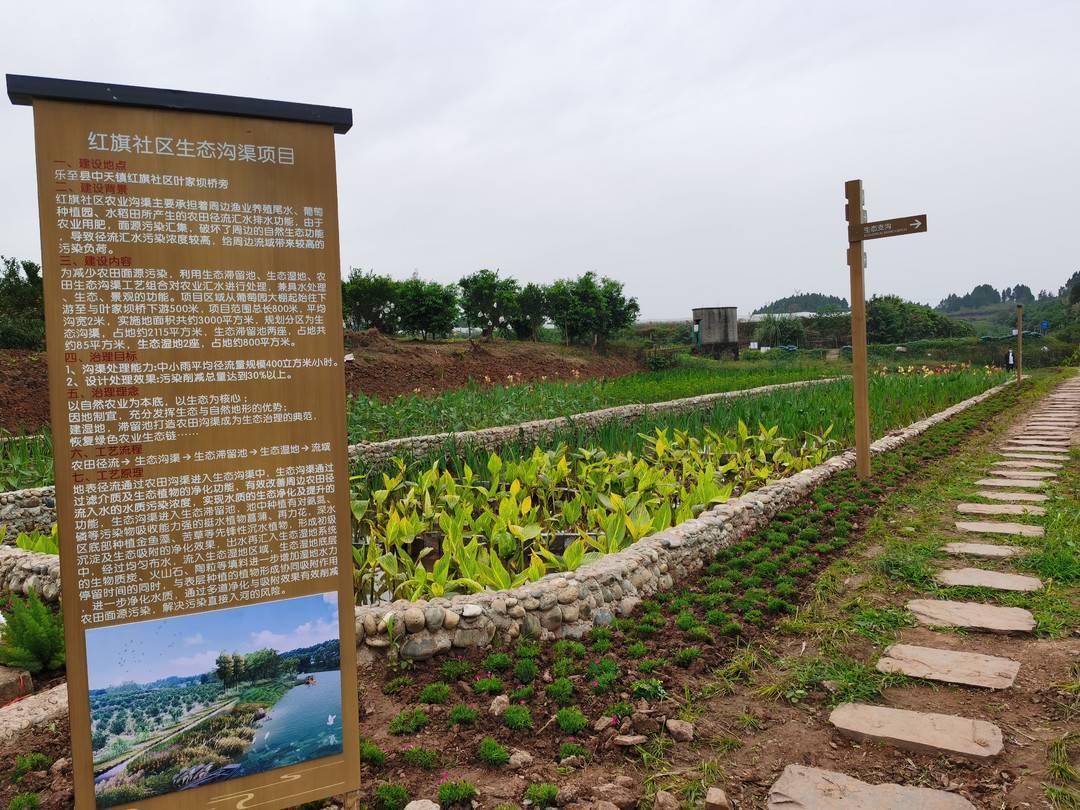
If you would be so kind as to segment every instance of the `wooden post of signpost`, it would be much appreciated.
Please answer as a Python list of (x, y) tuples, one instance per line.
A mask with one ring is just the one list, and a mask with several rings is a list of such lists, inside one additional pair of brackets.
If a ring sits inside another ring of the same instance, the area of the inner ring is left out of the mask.
[(1017, 337), (1016, 344), (1016, 360), (1017, 382), (1019, 383), (1022, 379), (1022, 363), (1023, 341), (1023, 304), (1017, 304), (1016, 309), (1016, 333)]
[(850, 273), (853, 382), (853, 392), (855, 423), (856, 473), (860, 479), (868, 479), (870, 474), (870, 449), (871, 439), (868, 394), (868, 355), (866, 329), (865, 267), (866, 257), (863, 245), (865, 240), (923, 232), (926, 228), (926, 214), (868, 223), (864, 203), (862, 180), (855, 179), (845, 182), (846, 209), (845, 214), (848, 225), (848, 244), (847, 259)]

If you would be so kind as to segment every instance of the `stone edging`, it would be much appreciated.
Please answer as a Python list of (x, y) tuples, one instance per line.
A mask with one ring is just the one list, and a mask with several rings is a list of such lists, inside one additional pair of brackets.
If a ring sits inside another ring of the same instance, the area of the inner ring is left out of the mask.
[[(837, 381), (846, 377), (830, 377), (769, 385), (646, 404), (630, 404), (567, 416), (475, 430), (398, 438), (376, 443), (361, 443), (348, 446), (350, 460), (373, 464), (383, 463), (397, 456), (418, 456), (437, 451), (449, 443), (486, 449), (494, 449), (512, 441), (533, 441), (569, 428), (593, 429), (611, 421), (632, 422), (641, 417), (662, 413), (685, 413), (710, 407), (718, 401)], [(18, 532), (48, 531), (56, 520), (54, 487), (46, 487), (0, 492), (0, 526), (8, 526), (7, 542), (11, 543)]]
[[(608, 624), (617, 616), (629, 616), (642, 597), (671, 587), (702, 567), (719, 550), (760, 529), (778, 512), (802, 499), (840, 470), (854, 468), (855, 451), (846, 451), (817, 466), (772, 483), (712, 509), (691, 520), (640, 540), (629, 548), (569, 573), (555, 573), (520, 588), (412, 603), (401, 599), (389, 605), (356, 607), (356, 630), (361, 664), (372, 662), (373, 652), (390, 647), (388, 625), (392, 624), (400, 657), (421, 660), (449, 651), (488, 646), (497, 633), (509, 641), (523, 634), (545, 639), (582, 636), (591, 626)], [(875, 455), (890, 451), (937, 424), (993, 396), (1011, 384), (1011, 380), (875, 441), (870, 448)]]
[(58, 603), (61, 585), (59, 556), (28, 551), (12, 546), (0, 546), (0, 588), (3, 592), (27, 595), (32, 590), (37, 592), (44, 602)]

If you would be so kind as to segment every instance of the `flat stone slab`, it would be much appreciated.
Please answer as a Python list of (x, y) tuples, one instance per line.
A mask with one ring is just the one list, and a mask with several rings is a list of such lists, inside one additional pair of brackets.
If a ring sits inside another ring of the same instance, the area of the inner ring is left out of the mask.
[(993, 470), (992, 474), (1004, 476), (1015, 479), (1034, 480), (1047, 480), (1058, 477), (1055, 472), (1040, 470), (1027, 470), (1009, 469), (1007, 470)]
[(954, 524), (958, 530), (967, 532), (1012, 535), (1032, 537), (1044, 537), (1044, 527), (1026, 524), (1010, 522), (976, 521), (958, 521)]
[(1007, 459), (1017, 459), (1047, 461), (1068, 461), (1068, 456), (1064, 454), (1050, 453), (1034, 453), (1024, 452), (1004, 451), (1000, 454)]
[(958, 503), (956, 509), (963, 514), (988, 515), (1024, 515), (1041, 516), (1046, 514), (1043, 507), (1019, 504), (991, 504), (969, 503)]
[(7, 740), (30, 726), (49, 722), (67, 713), (68, 709), (67, 685), (62, 683), (50, 689), (28, 697), (0, 708), (0, 741)]
[(876, 666), (879, 672), (896, 673), (938, 681), (992, 689), (1004, 689), (1012, 686), (1020, 667), (1019, 662), (1006, 658), (976, 653), (948, 650), (904, 644), (893, 644), (884, 651)]
[(1037, 493), (999, 491), (988, 491), (984, 490), (975, 492), (977, 496), (993, 500), (1021, 502), (1033, 503), (1049, 501), (1049, 496)]
[(1011, 469), (1039, 469), (1054, 470), (1061, 469), (1063, 465), (1059, 463), (1034, 460), (1009, 460), (1007, 461), (999, 461), (993, 462), (993, 466)]
[(943, 550), (949, 554), (990, 558), (1008, 558), (1022, 555), (1023, 551), (1017, 547), (1006, 545), (955, 542), (944, 545)]
[(1018, 453), (1058, 453), (1069, 448), (1068, 441), (1061, 444), (1023, 444), (1019, 442), (1010, 442), (1003, 448), (1009, 450), (1014, 450)]
[(1000, 728), (989, 722), (957, 716), (907, 710), (881, 706), (847, 703), (839, 706), (830, 713), (829, 721), (842, 735), (858, 741), (877, 741), (891, 744), (903, 750), (930, 753), (942, 753), (983, 761), (996, 757), (1003, 749), (1003, 736)]
[(947, 569), (939, 571), (934, 577), (935, 581), (944, 586), (951, 587), (986, 587), (998, 590), (1020, 592), (1031, 592), (1039, 590), (1043, 587), (1041, 580), (1037, 578), (1024, 575), (1005, 573), (970, 567), (958, 569)]
[(918, 787), (911, 787), (888, 783), (874, 785), (837, 772), (797, 765), (788, 765), (770, 789), (767, 799), (767, 810), (975, 810), (974, 805), (959, 795), (940, 790)]
[(909, 601), (906, 607), (921, 624), (929, 626), (955, 627), (1000, 634), (1011, 634), (1030, 633), (1034, 628), (1036, 623), (1031, 613), (1026, 609), (947, 600), (915, 599)]
[(978, 486), (1005, 487), (1028, 488), (1039, 488), (1043, 486), (1044, 482), (1037, 480), (1033, 480), (1009, 478), (991, 478), (987, 479), (980, 479), (974, 483)]

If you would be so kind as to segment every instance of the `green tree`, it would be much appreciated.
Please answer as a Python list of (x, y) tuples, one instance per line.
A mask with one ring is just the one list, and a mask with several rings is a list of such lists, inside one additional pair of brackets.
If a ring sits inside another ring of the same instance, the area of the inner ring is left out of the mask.
[(374, 328), (384, 334), (395, 334), (398, 326), (397, 306), (398, 284), (388, 276), (354, 268), (347, 279), (342, 282), (342, 301), (345, 321), (352, 329), (365, 329)]
[(516, 313), (519, 286), (517, 281), (511, 278), (500, 278), (499, 272), (484, 268), (459, 280), (461, 292), (461, 308), (467, 326), (480, 328), (483, 339), (490, 339), (495, 330), (508, 330)]
[(760, 344), (772, 347), (792, 345), (799, 346), (805, 341), (806, 328), (801, 318), (793, 317), (779, 317), (769, 314), (756, 325), (754, 332), (754, 337)]
[(400, 327), (405, 332), (425, 340), (437, 337), (444, 337), (450, 334), (459, 314), (457, 289), (456, 285), (441, 285), (435, 282), (426, 282), (415, 275), (398, 285), (398, 312)]
[(590, 343), (599, 350), (603, 350), (610, 335), (617, 330), (633, 324), (640, 309), (636, 299), (624, 296), (622, 283), (606, 277), (599, 278), (591, 270), (574, 280), (558, 280), (547, 289), (547, 316), (562, 332), (566, 343)]
[(0, 256), (2, 267), (0, 274), (0, 348), (39, 350), (44, 348), (44, 316), (43, 287), (40, 266), (35, 262)]
[(512, 319), (511, 324), (517, 337), (522, 340), (537, 340), (541, 329), (546, 319), (547, 306), (547, 292), (544, 287), (535, 283), (530, 283), (525, 285), (518, 294), (515, 313)]

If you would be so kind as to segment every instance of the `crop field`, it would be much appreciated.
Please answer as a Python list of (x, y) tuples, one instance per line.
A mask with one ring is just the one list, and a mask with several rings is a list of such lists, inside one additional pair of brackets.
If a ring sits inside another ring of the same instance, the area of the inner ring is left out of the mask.
[(683, 356), (676, 368), (599, 380), (576, 382), (543, 381), (527, 385), (517, 384), (512, 373), (504, 380), (485, 379), (458, 390), (448, 391), (436, 396), (402, 396), (385, 402), (362, 395), (351, 398), (347, 410), (349, 442), (375, 442), (398, 437), (470, 430), (570, 415), (631, 403), (652, 403), (694, 396), (846, 374), (847, 365), (789, 361), (754, 365)]
[[(604, 426), (594, 434), (556, 436), (542, 446), (510, 447), (494, 452), (444, 452), (428, 463), (399, 461), (395, 470), (355, 476), (352, 496), (356, 592), (361, 603), (396, 597), (416, 599), (520, 586), (552, 572), (570, 570), (700, 514), (703, 510), (768, 482), (820, 463), (850, 438), (852, 427), (850, 382), (841, 381), (805, 389), (777, 391), (722, 403), (710, 412), (645, 420), (635, 425)], [(935, 374), (895, 374), (875, 377), (871, 388), (875, 435), (912, 422), (980, 392), (1001, 381), (1002, 375), (981, 369)]]

